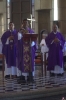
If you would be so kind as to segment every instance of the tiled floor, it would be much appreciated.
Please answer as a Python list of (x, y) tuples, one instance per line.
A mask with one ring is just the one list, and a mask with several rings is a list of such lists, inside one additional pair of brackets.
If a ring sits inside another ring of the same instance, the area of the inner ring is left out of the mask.
[(42, 77), (33, 79), (35, 80), (35, 83), (27, 83), (27, 81), (24, 85), (24, 83), (18, 84), (17, 79), (9, 79), (5, 80), (7, 79), (2, 80), (1, 78), (0, 83), (0, 93), (8, 92), (12, 92), (13, 90), (13, 92), (26, 91), (35, 91), (41, 89), (53, 88), (60, 87), (61, 85), (61, 87), (66, 85), (66, 75), (63, 77)]

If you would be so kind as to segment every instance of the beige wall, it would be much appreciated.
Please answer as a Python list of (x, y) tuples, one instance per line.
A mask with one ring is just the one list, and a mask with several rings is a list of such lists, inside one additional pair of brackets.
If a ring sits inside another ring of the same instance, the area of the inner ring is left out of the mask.
[[(53, 30), (52, 29), (52, 26), (54, 18), (54, 0), (35, 0), (35, 20), (36, 18), (35, 25), (35, 32), (38, 33), (40, 32), (40, 28), (41, 30), (44, 26), (44, 28), (47, 27), (46, 29), (49, 31)], [(58, 17), (59, 25), (59, 29), (65, 36), (66, 38), (66, 0), (58, 0)], [(41, 12), (43, 11), (43, 14), (41, 13), (41, 16), (39, 12)], [(46, 9), (46, 13), (44, 13), (45, 11)], [(49, 15), (49, 11), (50, 9), (50, 13)], [(48, 24), (47, 22), (48, 19)]]
[(50, 10), (41, 10), (39, 11), (38, 12), (38, 30), (39, 36), (39, 40), (41, 40), (41, 35), (40, 34), (41, 30), (45, 29), (49, 31), (50, 31)]
[(52, 0), (35, 0), (35, 10), (46, 9), (52, 9)]
[(6, 0), (0, 0), (0, 38), (3, 33), (5, 29), (6, 31)]
[[(54, 0), (35, 0), (35, 21), (36, 19), (35, 24), (35, 32), (38, 33), (39, 33), (39, 28), (40, 24), (42, 29), (44, 27), (45, 29), (45, 24), (46, 22), (46, 26), (49, 32), (50, 31), (52, 30), (52, 25), (54, 18), (53, 20), (54, 16)], [(66, 0), (58, 0), (58, 17), (60, 30), (62, 33), (66, 35)], [(5, 29), (6, 31), (6, 0), (0, 0), (0, 37), (3, 33)], [(45, 12), (45, 9), (48, 13), (46, 14), (44, 13), (40, 15), (39, 11), (40, 12), (41, 11)], [(47, 20), (45, 20), (45, 18), (49, 20), (48, 21), (49, 24), (47, 24)], [(50, 15), (49, 12), (49, 10), (50, 11)], [(49, 18), (48, 16), (49, 14)]]
[[(40, 34), (40, 30), (45, 29), (46, 29), (50, 32), (52, 30), (52, 26), (54, 15), (53, 17), (54, 13), (54, 7), (53, 3), (54, 5), (54, 0), (35, 0), (35, 21), (36, 19), (35, 24), (35, 32), (39, 34)], [(40, 36), (39, 35), (39, 37), (40, 37)]]
[(66, 38), (66, 0), (58, 0), (58, 14), (59, 26), (60, 30), (65, 36)]

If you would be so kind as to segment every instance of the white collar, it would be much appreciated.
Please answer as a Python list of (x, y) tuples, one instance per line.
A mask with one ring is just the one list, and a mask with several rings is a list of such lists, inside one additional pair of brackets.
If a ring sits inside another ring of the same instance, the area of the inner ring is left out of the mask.
[(55, 34), (57, 34), (57, 32), (52, 32)]
[(11, 32), (15, 31), (13, 30), (15, 29), (11, 30), (9, 31)]

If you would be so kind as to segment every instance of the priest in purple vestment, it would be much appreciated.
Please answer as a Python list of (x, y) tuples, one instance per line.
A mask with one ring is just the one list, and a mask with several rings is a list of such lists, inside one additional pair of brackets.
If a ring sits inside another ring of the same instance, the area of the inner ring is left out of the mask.
[(8, 30), (2, 35), (1, 40), (3, 45), (2, 52), (4, 55), (6, 60), (7, 68), (6, 70), (6, 68), (4, 69), (8, 72), (6, 73), (5, 71), (6, 75), (11, 75), (12, 78), (16, 77), (17, 74), (16, 69), (16, 42), (17, 38), (16, 40), (17, 34), (17, 32), (14, 28), (14, 23), (10, 22), (9, 25), (9, 30)]
[(59, 31), (58, 33), (58, 29), (57, 25), (53, 25), (53, 31), (49, 34), (45, 40), (47, 45), (49, 49), (48, 56), (48, 64), (47, 71), (48, 69), (51, 73), (51, 75), (53, 75), (58, 74), (59, 76), (59, 74), (62, 75), (63, 75), (64, 71), (63, 64), (63, 52), (62, 52), (64, 45), (65, 41), (63, 36)]
[[(28, 42), (23, 41), (23, 34), (28, 34), (26, 33), (33, 34), (34, 34), (34, 31), (30, 28), (28, 27), (28, 23), (27, 19), (24, 19), (22, 24), (20, 32), (18, 32), (18, 68), (19, 72), (17, 73), (21, 72), (22, 81), (23, 79), (24, 81), (26, 77), (28, 82), (30, 75), (30, 66), (31, 68), (31, 72), (32, 76), (34, 76), (34, 61), (36, 48), (36, 44), (35, 41), (32, 41), (31, 45), (29, 40)], [(30, 59), (31, 61), (31, 66), (30, 63)], [(31, 51), (30, 49), (31, 46)], [(20, 75), (19, 74), (19, 76), (20, 76)], [(33, 78), (34, 77), (32, 77), (32, 78)]]

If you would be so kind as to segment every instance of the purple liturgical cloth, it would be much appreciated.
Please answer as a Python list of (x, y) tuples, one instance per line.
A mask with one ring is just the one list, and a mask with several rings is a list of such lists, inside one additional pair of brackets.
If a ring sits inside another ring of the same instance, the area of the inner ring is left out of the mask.
[[(12, 31), (9, 30), (7, 31), (2, 35), (1, 40), (3, 45), (2, 52), (5, 56), (7, 65), (8, 65), (8, 69), (9, 68), (12, 66), (16, 67), (16, 42), (17, 38), (16, 40), (17, 35), (17, 31), (16, 30)], [(11, 35), (12, 36), (15, 38), (11, 40), (8, 39)], [(7, 40), (10, 42), (6, 43), (8, 41)]]
[[(29, 72), (30, 68), (31, 67), (31, 71), (34, 71), (34, 58), (35, 58), (36, 44), (32, 46), (31, 46), (31, 51), (30, 51), (30, 42), (29, 41), (28, 42), (23, 41), (23, 37), (20, 40), (18, 40), (18, 51), (17, 52), (18, 52), (18, 68), (21, 72), (24, 72), (24, 73)], [(27, 29), (29, 34), (30, 33), (31, 34), (35, 32), (32, 29), (29, 28)], [(30, 60), (31, 60), (32, 66), (30, 66)], [(30, 52), (32, 53), (30, 54)], [(32, 58), (30, 59), (30, 58)], [(35, 42), (34, 42), (35, 43)]]
[[(61, 33), (59, 32), (58, 31), (55, 35), (52, 31), (47, 37), (45, 40), (47, 45), (49, 49), (48, 60), (48, 66), (47, 70), (54, 70), (54, 67), (57, 65), (61, 67), (62, 69), (63, 59), (63, 54), (62, 50), (64, 46), (65, 41)], [(59, 42), (57, 44), (52, 41), (56, 38), (54, 37), (58, 38)]]

